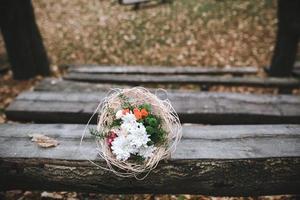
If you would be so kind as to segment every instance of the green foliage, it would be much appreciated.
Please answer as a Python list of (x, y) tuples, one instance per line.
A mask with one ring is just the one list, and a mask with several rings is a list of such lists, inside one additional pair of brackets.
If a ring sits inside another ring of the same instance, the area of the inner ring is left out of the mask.
[(106, 137), (105, 134), (104, 134), (93, 128), (90, 128), (89, 130), (90, 134), (98, 138), (103, 139)]
[(129, 98), (123, 94), (120, 94), (118, 95), (121, 100), (125, 101), (129, 101)]
[(152, 127), (150, 126), (146, 126), (146, 131), (149, 135), (154, 134), (156, 130)]
[(128, 109), (133, 110), (134, 108), (133, 104), (132, 106), (131, 104), (128, 97), (123, 94), (119, 94), (119, 97), (122, 101), (122, 108), (124, 109)]
[(155, 128), (158, 127), (158, 120), (157, 122), (156, 118), (152, 118), (154, 117), (150, 118), (149, 118), (147, 123), (151, 126)]
[(148, 141), (150, 142), (147, 142), (148, 147), (149, 146), (154, 145), (154, 142), (152, 141)]
[(163, 144), (166, 140), (166, 132), (162, 129), (156, 129), (154, 133), (150, 135), (150, 138), (153, 143), (158, 144)]
[(145, 122), (144, 124), (146, 127), (146, 131), (148, 135), (150, 135), (151, 142), (148, 144), (162, 144), (165, 142), (166, 138), (166, 133), (161, 127), (161, 119), (153, 115), (149, 115), (149, 116), (145, 118)]
[(148, 111), (146, 112), (151, 112), (152, 110), (152, 108), (150, 104), (145, 103), (141, 105), (138, 107), (141, 111), (141, 109), (145, 109)]
[(145, 158), (139, 155), (135, 154), (131, 154), (130, 159), (132, 159), (134, 162), (139, 163), (143, 163), (145, 160)]
[(132, 110), (134, 109), (134, 105), (133, 107), (129, 102), (123, 102), (122, 107), (123, 109), (127, 109)]
[(113, 121), (110, 127), (112, 128), (113, 127), (120, 126), (122, 121), (121, 119), (117, 119), (113, 120)]
[(145, 118), (145, 123), (148, 125), (150, 125), (154, 127), (159, 125), (161, 121), (160, 118), (157, 117), (157, 116), (150, 114)]

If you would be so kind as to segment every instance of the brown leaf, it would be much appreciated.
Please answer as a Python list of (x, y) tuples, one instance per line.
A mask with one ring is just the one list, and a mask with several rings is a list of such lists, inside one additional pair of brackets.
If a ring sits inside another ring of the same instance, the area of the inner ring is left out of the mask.
[(56, 192), (47, 192), (45, 191), (41, 193), (41, 197), (43, 198), (54, 199), (63, 199), (63, 196), (60, 194)]
[(54, 139), (44, 135), (40, 134), (32, 134), (28, 136), (32, 138), (31, 141), (36, 142), (38, 146), (45, 148), (56, 147), (59, 143), (58, 141)]

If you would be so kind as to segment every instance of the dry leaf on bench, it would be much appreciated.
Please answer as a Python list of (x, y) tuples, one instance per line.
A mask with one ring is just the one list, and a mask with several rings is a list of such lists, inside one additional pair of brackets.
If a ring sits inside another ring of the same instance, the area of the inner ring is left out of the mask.
[(31, 141), (35, 142), (39, 145), (38, 146), (45, 148), (56, 147), (59, 143), (58, 141), (54, 139), (41, 134), (32, 134), (28, 136), (32, 138)]

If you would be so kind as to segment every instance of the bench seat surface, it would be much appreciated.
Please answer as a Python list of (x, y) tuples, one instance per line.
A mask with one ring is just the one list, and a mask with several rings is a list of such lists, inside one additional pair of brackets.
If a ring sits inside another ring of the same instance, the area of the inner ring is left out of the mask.
[[(178, 114), (182, 123), (222, 124), (259, 124), (296, 123), (300, 123), (300, 97), (289, 95), (263, 95), (247, 94), (225, 93), (201, 92), (178, 92), (173, 91), (168, 93), (168, 97)], [(6, 110), (7, 117), (12, 120), (41, 122), (50, 123), (86, 123), (96, 108), (98, 104), (107, 94), (104, 89), (97, 92), (76, 92), (54, 91), (35, 91), (25, 92), (19, 95), (16, 99)], [(165, 94), (161, 94), (161, 98), (165, 98)], [(92, 121), (96, 123), (96, 117)]]
[[(300, 125), (271, 125), (219, 126), (183, 125), (183, 137), (176, 150), (167, 161), (162, 161), (156, 169), (143, 181), (138, 181), (133, 178), (122, 178), (114, 176), (111, 172), (104, 171), (89, 163), (87, 159), (103, 164), (102, 160), (97, 157), (94, 140), (89, 134), (85, 139), (81, 149), (78, 149), (79, 142), (84, 126), (76, 124), (5, 124), (0, 126), (0, 187), (8, 189), (12, 188), (60, 190), (94, 191), (108, 193), (150, 193), (180, 193), (226, 195), (253, 195), (295, 193), (300, 182)], [(38, 133), (55, 138), (61, 143), (56, 147), (44, 149), (31, 142), (28, 134)]]

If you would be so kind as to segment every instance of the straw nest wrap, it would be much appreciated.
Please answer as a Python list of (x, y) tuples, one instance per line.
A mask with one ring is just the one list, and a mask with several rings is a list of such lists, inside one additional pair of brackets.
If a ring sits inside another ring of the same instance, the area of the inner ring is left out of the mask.
[[(153, 156), (147, 159), (143, 163), (139, 163), (127, 161), (121, 161), (116, 159), (109, 146), (107, 140), (98, 138), (96, 138), (97, 148), (98, 153), (106, 162), (108, 167), (107, 169), (115, 173), (116, 175), (124, 177), (137, 177), (140, 173), (148, 172), (142, 177), (146, 177), (149, 172), (157, 166), (160, 160), (164, 159), (170, 156), (171, 153), (175, 151), (177, 145), (181, 137), (181, 125), (177, 114), (167, 98), (163, 100), (159, 98), (148, 90), (142, 87), (136, 87), (129, 89), (112, 89), (100, 104), (98, 113), (97, 131), (102, 132), (109, 131), (109, 124), (111, 124), (114, 119), (114, 115), (111, 114), (111, 110), (116, 111), (120, 109), (122, 105), (121, 95), (127, 97), (132, 105), (140, 105), (145, 103), (150, 104), (152, 109), (151, 113), (161, 118), (161, 124), (167, 135), (165, 145), (158, 146), (154, 152)], [(165, 90), (156, 90), (156, 94), (160, 92)]]

